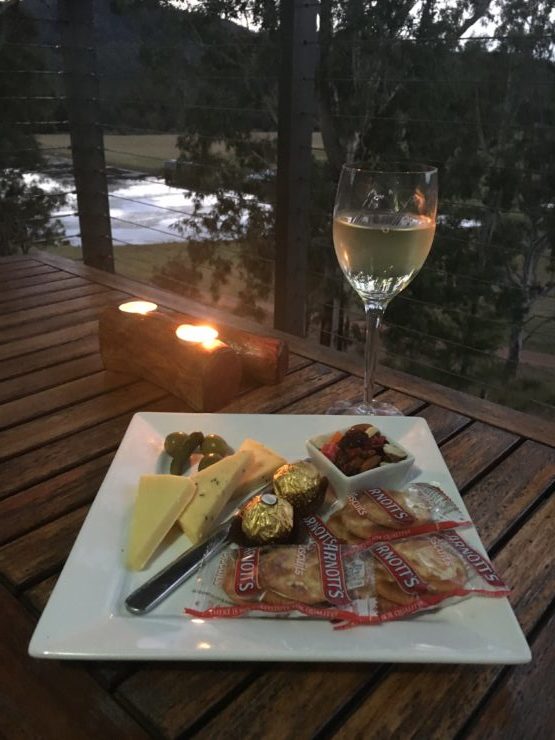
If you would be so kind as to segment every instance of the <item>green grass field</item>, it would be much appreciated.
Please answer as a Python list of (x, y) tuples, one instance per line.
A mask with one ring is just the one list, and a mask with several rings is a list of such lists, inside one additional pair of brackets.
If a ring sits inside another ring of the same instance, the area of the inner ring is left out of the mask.
[[(104, 139), (106, 161), (108, 165), (150, 173), (160, 173), (166, 160), (175, 159), (180, 155), (176, 145), (177, 138), (174, 134), (154, 135), (121, 135), (105, 134)], [(46, 155), (71, 159), (69, 134), (39, 134), (37, 138)], [(47, 151), (53, 147), (61, 147), (53, 151)]]
[[(149, 173), (160, 174), (165, 161), (178, 158), (179, 154), (176, 144), (177, 138), (176, 134), (142, 135), (121, 135), (106, 133), (104, 137), (105, 154), (107, 165)], [(45, 154), (56, 157), (71, 158), (69, 134), (37, 134), (37, 139)], [(271, 132), (253, 132), (252, 137), (256, 139), (266, 138), (275, 139), (278, 135)], [(322, 141), (320, 133), (313, 133), (313, 146), (322, 149)], [(214, 153), (225, 151), (225, 145), (221, 143), (213, 146)], [(322, 156), (323, 152), (316, 151), (315, 155)], [(54, 147), (60, 147), (59, 149), (50, 150)]]

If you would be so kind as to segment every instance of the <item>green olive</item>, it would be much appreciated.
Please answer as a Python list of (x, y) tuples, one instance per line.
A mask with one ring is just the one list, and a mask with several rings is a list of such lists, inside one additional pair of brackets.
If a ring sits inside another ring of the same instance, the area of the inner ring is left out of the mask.
[(189, 464), (189, 459), (192, 453), (196, 451), (198, 447), (202, 444), (204, 437), (201, 432), (194, 432), (189, 435), (182, 433), (174, 433), (174, 435), (183, 435), (182, 437), (178, 436), (173, 444), (168, 445), (172, 451), (167, 453), (173, 458), (170, 465), (170, 474), (175, 475), (181, 475), (185, 469)]
[(170, 465), (170, 471), (169, 471), (171, 475), (182, 475), (184, 471), (188, 465), (189, 461), (189, 457), (186, 457), (178, 454), (172, 458)]
[(223, 456), (217, 453), (208, 453), (202, 457), (199, 463), (198, 468), (199, 471), (204, 469), (218, 462), (223, 459)]
[(187, 440), (189, 436), (186, 432), (173, 432), (166, 436), (164, 443), (164, 450), (170, 457), (174, 457), (184, 445)]
[(201, 452), (206, 455), (213, 453), (215, 453), (222, 457), (226, 456), (230, 453), (230, 449), (227, 443), (220, 435), (210, 434), (204, 437), (204, 440), (201, 446)]

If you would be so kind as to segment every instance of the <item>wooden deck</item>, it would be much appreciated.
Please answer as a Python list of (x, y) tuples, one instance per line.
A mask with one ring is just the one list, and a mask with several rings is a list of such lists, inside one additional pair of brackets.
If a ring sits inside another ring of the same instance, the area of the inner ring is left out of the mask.
[[(187, 411), (186, 405), (157, 387), (129, 376), (105, 371), (98, 352), (97, 327), (98, 311), (129, 296), (149, 298), (175, 311), (195, 312), (184, 299), (67, 261), (39, 254), (0, 260), (0, 621), (4, 638), (0, 644), (0, 736), (55, 738), (277, 738), (463, 738), (552, 737), (555, 684), (555, 652), (553, 643), (555, 576), (555, 425), (386, 369), (380, 371), (381, 397), (397, 404), (405, 413), (426, 418), (495, 565), (513, 587), (511, 603), (533, 650), (533, 662), (525, 666), (295, 665), (188, 663), (65, 663), (27, 658), (29, 638), (133, 413), (138, 410)], [(322, 413), (334, 398), (355, 396), (360, 388), (360, 368), (339, 355), (288, 337), (293, 354), (288, 375), (280, 386), (248, 390), (224, 409), (229, 412)]]

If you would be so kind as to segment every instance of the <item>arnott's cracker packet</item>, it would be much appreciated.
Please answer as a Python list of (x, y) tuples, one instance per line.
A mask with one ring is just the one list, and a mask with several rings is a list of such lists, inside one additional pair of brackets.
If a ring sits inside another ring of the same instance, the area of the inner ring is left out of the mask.
[(378, 542), (371, 545), (341, 545), (334, 537), (323, 541), (311, 540), (303, 545), (279, 545), (260, 547), (229, 547), (218, 558), (205, 562), (197, 579), (194, 604), (184, 610), (186, 614), (197, 617), (218, 617), (261, 616), (271, 614), (295, 617), (306, 616), (338, 622), (336, 629), (358, 624), (374, 624), (398, 619), (473, 595), (497, 597), (508, 595), (509, 590), (497, 574), (488, 559), (469, 545), (458, 531), (449, 530), (390, 542)]
[(327, 534), (334, 537), (343, 544), (370, 544), (380, 541), (389, 541), (446, 529), (467, 526), (471, 523), (450, 498), (436, 485), (428, 483), (414, 483), (401, 490), (395, 490), (376, 487), (358, 491), (352, 494), (343, 502), (331, 495), (327, 495), (325, 503), (316, 514), (305, 516), (303, 523), (309, 534), (316, 539), (320, 539)]

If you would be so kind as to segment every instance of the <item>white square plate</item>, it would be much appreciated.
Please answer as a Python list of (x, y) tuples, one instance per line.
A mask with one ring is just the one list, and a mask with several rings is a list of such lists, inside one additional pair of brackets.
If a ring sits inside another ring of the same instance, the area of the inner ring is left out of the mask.
[[(516, 663), (530, 661), (530, 651), (507, 599), (471, 598), (441, 610), (402, 621), (336, 632), (328, 622), (306, 619), (259, 618), (196, 620), (183, 615), (183, 608), (193, 603), (194, 577), (180, 587), (170, 598), (146, 616), (131, 616), (122, 604), (128, 594), (186, 548), (185, 536), (178, 536), (172, 545), (156, 556), (148, 569), (139, 573), (127, 573), (123, 560), (130, 514), (140, 474), (165, 471), (161, 452), (165, 435), (176, 430), (221, 434), (236, 449), (245, 437), (254, 437), (292, 461), (305, 456), (305, 441), (311, 437), (362, 421), (360, 417), (143, 413), (134, 415), (34, 633), (28, 650), (32, 656), (49, 658), (170, 660), (395, 662), (478, 663)], [(381, 417), (373, 420), (385, 434), (415, 455), (415, 462), (408, 479), (437, 482), (466, 513), (466, 509), (425, 420), (413, 417)], [(476, 531), (468, 528), (464, 533), (472, 546), (485, 553)]]

